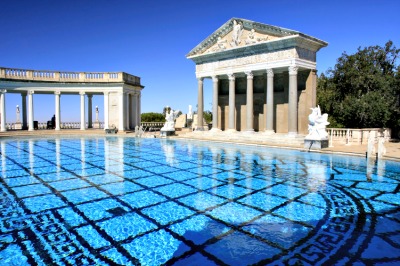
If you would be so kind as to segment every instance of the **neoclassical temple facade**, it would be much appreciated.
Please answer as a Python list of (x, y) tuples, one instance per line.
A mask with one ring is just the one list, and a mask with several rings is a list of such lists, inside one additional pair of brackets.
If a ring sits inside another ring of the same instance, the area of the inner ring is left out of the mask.
[[(34, 95), (41, 94), (53, 94), (55, 101), (55, 130), (60, 130), (60, 125), (62, 117), (62, 111), (68, 112), (68, 106), (61, 107), (59, 98), (63, 95), (80, 95), (80, 130), (86, 130), (86, 121), (89, 128), (92, 126), (92, 97), (95, 95), (104, 95), (104, 129), (114, 126), (122, 131), (132, 129), (137, 125), (140, 125), (141, 103), (141, 90), (145, 87), (140, 84), (140, 78), (123, 72), (73, 72), (17, 69), (13, 68), (0, 68), (0, 131), (6, 131), (6, 94), (11, 93), (17, 93), (21, 95), (22, 99), (21, 111), (22, 117), (22, 129), (34, 130)], [(85, 97), (87, 97), (87, 107), (85, 107)], [(49, 114), (53, 114), (53, 110), (49, 110)]]
[[(232, 18), (188, 53), (187, 58), (193, 60), (196, 65), (196, 76), (198, 80), (198, 125), (202, 126), (204, 105), (203, 94), (203, 82), (205, 78), (211, 78), (213, 82), (213, 112), (212, 130), (217, 131), (223, 130), (232, 132), (239, 131), (264, 131), (268, 133), (287, 133), (291, 136), (307, 133), (310, 108), (316, 106), (316, 52), (328, 44), (325, 42), (300, 32), (238, 18)], [(203, 130), (200, 126), (196, 130)]]

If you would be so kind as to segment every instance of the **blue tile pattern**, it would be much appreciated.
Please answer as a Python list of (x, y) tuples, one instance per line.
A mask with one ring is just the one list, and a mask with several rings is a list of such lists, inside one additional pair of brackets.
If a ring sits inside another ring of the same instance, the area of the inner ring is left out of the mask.
[(71, 137), (67, 138), (3, 139), (0, 143), (0, 265), (264, 265), (400, 265), (400, 162), (368, 160), (364, 158), (308, 153), (278, 149), (186, 141), (108, 137), (86, 138)]

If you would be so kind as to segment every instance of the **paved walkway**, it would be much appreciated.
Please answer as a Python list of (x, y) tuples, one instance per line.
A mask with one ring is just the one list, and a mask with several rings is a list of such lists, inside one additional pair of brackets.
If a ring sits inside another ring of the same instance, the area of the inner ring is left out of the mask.
[[(71, 129), (69, 130), (62, 130), (58, 131), (52, 130), (18, 131), (14, 131), (0, 132), (0, 138), (7, 137), (41, 136), (45, 137), (52, 136), (76, 136), (80, 135), (89, 136), (91, 135), (96, 136), (105, 136), (104, 130), (100, 129), (89, 129), (84, 131), (77, 129)], [(222, 140), (213, 138), (211, 135), (199, 137), (193, 137), (193, 133), (182, 132), (178, 132), (177, 136), (170, 138), (185, 139), (194, 139), (208, 141), (220, 141), (235, 143), (259, 145), (278, 147), (283, 147), (304, 150), (303, 145), (291, 144), (286, 142), (278, 143), (276, 141), (268, 143), (268, 141), (258, 142), (252, 141), (251, 138), (237, 140), (229, 139)], [(340, 141), (333, 141), (333, 146), (316, 152), (331, 153), (340, 153), (364, 156), (367, 150), (366, 144), (353, 144), (347, 145)], [(385, 159), (400, 161), (400, 142), (385, 142), (386, 153), (384, 156)], [(155, 137), (159, 138), (159, 132), (146, 132), (143, 137)], [(134, 137), (134, 133), (129, 131), (127, 132), (121, 132), (116, 135), (120, 136), (129, 137)], [(374, 146), (377, 150), (377, 145)]]

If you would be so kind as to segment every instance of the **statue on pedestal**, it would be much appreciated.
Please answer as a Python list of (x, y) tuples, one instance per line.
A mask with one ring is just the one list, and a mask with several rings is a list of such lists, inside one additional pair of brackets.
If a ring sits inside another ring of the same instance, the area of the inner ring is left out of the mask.
[(329, 138), (328, 134), (326, 130), (326, 126), (329, 125), (328, 118), (328, 114), (321, 114), (320, 106), (314, 107), (316, 108), (311, 108), (312, 112), (308, 117), (309, 122), (308, 129), (308, 134), (305, 138), (305, 148), (309, 149), (314, 148), (318, 149), (327, 148), (329, 145)]
[(166, 118), (165, 116), (166, 121), (164, 125), (160, 130), (161, 136), (165, 136), (174, 135), (175, 133), (175, 120), (178, 115), (178, 113), (181, 111), (177, 110), (175, 111), (171, 109), (170, 109), (169, 113), (167, 109), (166, 114)]
[(312, 112), (309, 116), (308, 118), (309, 122), (308, 129), (309, 134), (305, 138), (319, 140), (324, 139), (328, 139), (328, 134), (326, 130), (326, 126), (329, 125), (328, 118), (328, 114), (321, 114), (321, 111), (319, 106), (315, 108), (311, 108)]

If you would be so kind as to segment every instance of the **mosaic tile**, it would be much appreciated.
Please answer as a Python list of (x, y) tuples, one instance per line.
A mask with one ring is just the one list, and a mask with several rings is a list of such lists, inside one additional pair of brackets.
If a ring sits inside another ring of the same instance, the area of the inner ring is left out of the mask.
[(208, 213), (215, 218), (223, 221), (230, 224), (238, 225), (249, 221), (253, 219), (262, 214), (262, 213), (256, 210), (237, 203), (231, 202), (230, 203), (223, 205), (212, 210), (206, 212)]
[(194, 214), (195, 212), (185, 207), (181, 206), (174, 202), (166, 202), (154, 206), (143, 209), (143, 213), (157, 221), (159, 223), (163, 225), (182, 219), (186, 217)]
[(38, 179), (32, 176), (26, 175), (28, 176), (16, 177), (12, 178), (8, 178), (4, 179), (4, 182), (10, 187), (26, 185), (35, 184), (40, 182)]
[(12, 188), (15, 193), (18, 196), (16, 197), (22, 198), (44, 194), (48, 194), (51, 193), (51, 190), (47, 187), (41, 184), (31, 184), (33, 185), (29, 185), (17, 187)]
[(245, 195), (252, 192), (251, 190), (236, 186), (232, 184), (228, 184), (228, 185), (221, 186), (212, 191), (212, 193), (216, 194), (216, 195), (230, 199), (234, 199)]
[(132, 192), (138, 191), (143, 189), (143, 187), (128, 181), (124, 181), (122, 182), (114, 183), (103, 185), (102, 184), (101, 188), (114, 195), (121, 195)]
[(300, 188), (288, 186), (286, 185), (279, 184), (265, 190), (265, 192), (274, 194), (279, 196), (289, 198), (287, 199), (292, 199), (301, 195), (302, 194), (308, 192), (305, 190)]
[(84, 238), (84, 240), (88, 242), (89, 245), (96, 249), (106, 246), (110, 245), (110, 242), (107, 241), (102, 237), (100, 235), (92, 226), (88, 225), (76, 229), (76, 230), (80, 236)]
[(118, 265), (134, 266), (135, 264), (119, 252), (118, 252), (116, 248), (113, 248), (102, 252), (101, 254), (112, 261), (112, 263), (114, 263)]
[(271, 180), (265, 180), (257, 178), (248, 178), (246, 179), (235, 182), (236, 185), (239, 185), (243, 187), (255, 190), (265, 189), (263, 188), (269, 187), (275, 184), (275, 182)]
[(95, 184), (99, 185), (116, 182), (120, 182), (124, 179), (120, 177), (112, 174), (103, 174), (105, 175), (100, 175), (92, 176), (85, 178), (87, 180)]
[(192, 179), (183, 181), (184, 183), (192, 186), (198, 189), (199, 190), (208, 190), (208, 189), (216, 187), (224, 183), (220, 181), (220, 180), (208, 178), (209, 177), (199, 177)]
[(171, 184), (155, 188), (154, 190), (159, 192), (164, 195), (168, 197), (175, 198), (179, 197), (196, 192), (197, 192), (197, 190), (189, 186), (177, 183), (178, 184)]
[(254, 235), (259, 236), (283, 248), (288, 249), (296, 245), (299, 241), (308, 236), (308, 235), (312, 229), (293, 222), (289, 220), (277, 217), (270, 215), (266, 215), (258, 219), (243, 227), (243, 231), (244, 230)]
[(167, 177), (175, 180), (180, 181), (191, 179), (197, 177), (197, 175), (187, 171), (178, 171), (169, 173), (162, 174)]
[(326, 212), (324, 209), (306, 204), (296, 202), (292, 202), (287, 205), (281, 207), (274, 211), (274, 213), (282, 216), (294, 221), (301, 221), (308, 224), (315, 226), (320, 220), (322, 220)]
[(135, 213), (130, 213), (122, 216), (115, 217), (105, 221), (97, 223), (99, 227), (115, 240), (118, 241), (124, 240), (130, 237), (134, 237), (136, 236), (157, 228), (157, 226), (146, 219)]
[(230, 228), (206, 216), (202, 215), (197, 215), (179, 223), (174, 224), (169, 227), (171, 230), (184, 237), (185, 239), (190, 240), (197, 245), (200, 245), (204, 243), (208, 240), (227, 232)]
[(45, 210), (61, 207), (66, 206), (66, 204), (58, 197), (54, 195), (47, 195), (43, 196), (39, 196), (28, 198), (23, 199), (23, 203), (26, 207), (28, 209), (32, 212), (34, 213), (39, 212)]
[(256, 263), (261, 260), (273, 257), (282, 251), (258, 240), (257, 240), (239, 232), (234, 233), (224, 237), (219, 241), (205, 248), (206, 251), (209, 252), (220, 259), (225, 263), (229, 265), (247, 265)]
[(90, 186), (91, 185), (87, 182), (77, 178), (73, 178), (75, 179), (70, 179), (58, 181), (53, 182), (49, 183), (50, 186), (59, 191), (63, 191), (73, 189), (82, 188)]
[(105, 199), (103, 200), (98, 201), (91, 203), (87, 203), (79, 205), (78, 204), (78, 209), (84, 213), (86, 217), (87, 217), (91, 220), (99, 220), (104, 218), (113, 217), (113, 215), (107, 210), (119, 207), (125, 209), (123, 210), (128, 211), (128, 209), (127, 208), (123, 208), (121, 204), (120, 204), (116, 201), (112, 199)]
[(145, 177), (140, 179), (136, 179), (135, 182), (139, 183), (148, 187), (155, 187), (157, 186), (169, 184), (174, 182), (175, 181), (159, 176), (151, 176), (149, 177)]
[(261, 192), (257, 192), (257, 193), (249, 195), (239, 200), (239, 202), (261, 209), (265, 211), (268, 211), (286, 202), (288, 200), (281, 197), (275, 196)]
[(85, 223), (85, 220), (79, 215), (69, 207), (68, 208), (64, 208), (57, 210), (57, 211), (65, 221), (68, 225), (74, 227), (74, 226), (78, 226)]
[(38, 174), (38, 177), (44, 181), (46, 182), (50, 182), (62, 180), (74, 178), (76, 178), (76, 176), (69, 172), (61, 171), (59, 172), (47, 174)]
[(133, 193), (122, 196), (120, 196), (120, 199), (127, 203), (133, 208), (140, 208), (168, 200), (166, 198), (153, 192), (149, 191), (139, 191)]
[(199, 253), (195, 253), (195, 254), (180, 260), (173, 264), (174, 266), (178, 266), (197, 265), (210, 266), (219, 265), (205, 257)]
[(155, 232), (148, 234), (136, 239), (129, 243), (123, 245), (124, 247), (133, 257), (138, 258), (139, 262), (143, 265), (160, 265), (166, 262), (173, 257), (181, 255), (190, 249), (180, 241), (174, 238), (169, 233), (164, 230), (160, 230)]
[(88, 187), (90, 188), (84, 188), (71, 191), (69, 191), (61, 192), (62, 195), (66, 197), (69, 201), (75, 204), (76, 204), (84, 202), (108, 197), (105, 193), (93, 187)]
[(178, 201), (179, 201), (186, 205), (196, 209), (202, 211), (209, 208), (214, 207), (225, 202), (227, 200), (226, 199), (206, 193), (207, 192), (201, 192), (178, 199)]

